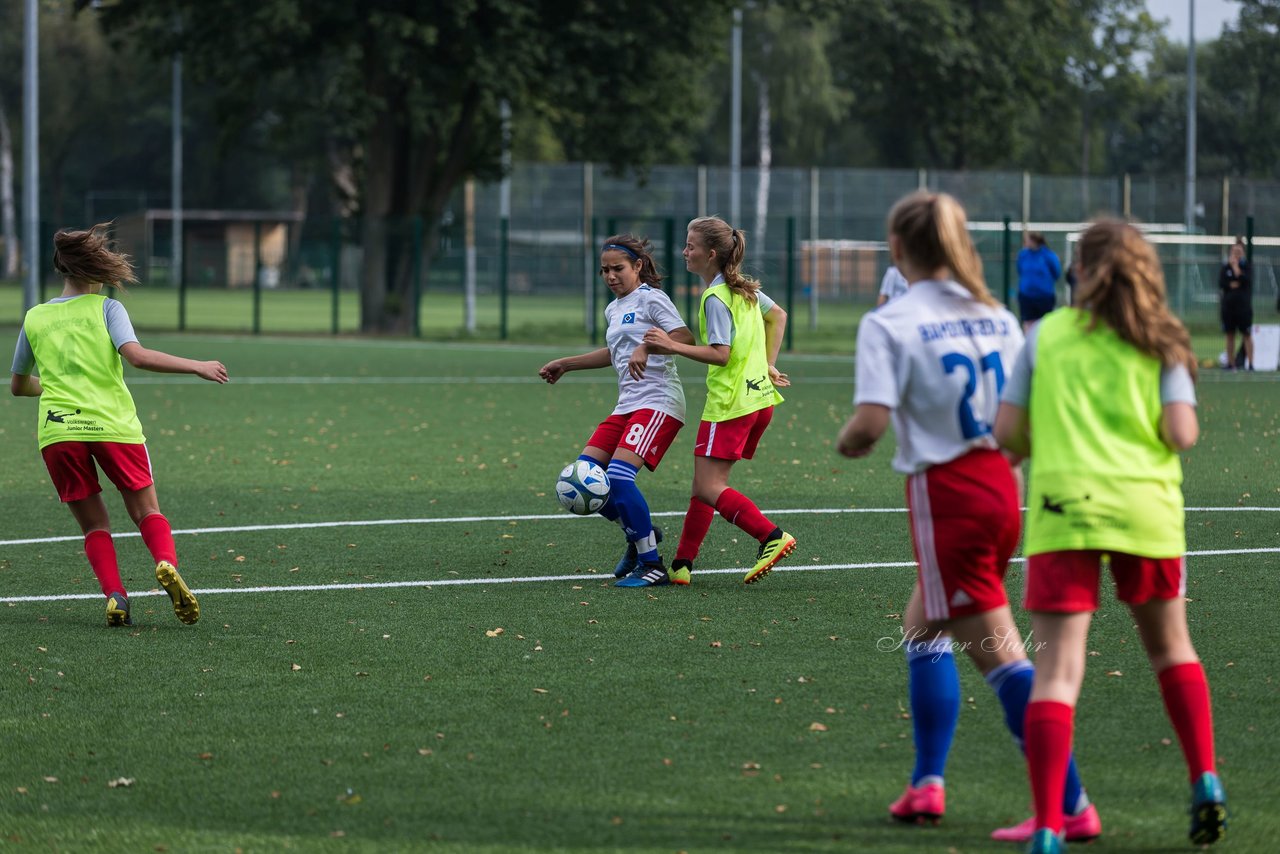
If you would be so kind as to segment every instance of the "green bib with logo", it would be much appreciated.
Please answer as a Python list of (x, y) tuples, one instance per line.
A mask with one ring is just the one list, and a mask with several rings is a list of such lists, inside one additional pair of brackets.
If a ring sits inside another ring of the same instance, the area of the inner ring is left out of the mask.
[(722, 283), (706, 289), (702, 294), (699, 311), (699, 328), (702, 341), (707, 342), (706, 319), (706, 300), (715, 295), (729, 308), (734, 323), (734, 336), (728, 363), (723, 366), (709, 365), (707, 373), (707, 397), (702, 420), (714, 422), (724, 422), (781, 403), (783, 398), (774, 387), (769, 374), (763, 317), (758, 303), (744, 299)]
[(1065, 307), (1046, 316), (1038, 326), (1029, 411), (1032, 443), (1024, 550), (1027, 555), (1063, 550), (1105, 550), (1155, 558), (1177, 557), (1186, 552), (1180, 458), (1161, 440), (1161, 363), (1125, 342), (1104, 323), (1087, 332), (1088, 313)]
[(23, 328), (35, 356), (43, 392), (40, 398), (38, 437), (40, 448), (64, 441), (97, 441), (139, 444), (145, 441), (133, 398), (124, 382), (122, 362), (109, 334), (104, 317), (104, 296), (88, 294), (63, 302), (47, 303), (32, 307), (25, 316)]

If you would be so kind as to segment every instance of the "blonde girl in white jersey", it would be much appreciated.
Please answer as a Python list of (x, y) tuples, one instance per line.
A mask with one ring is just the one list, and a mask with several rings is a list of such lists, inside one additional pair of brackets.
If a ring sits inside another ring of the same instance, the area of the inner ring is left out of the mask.
[[(998, 696), (1010, 731), (1020, 744), (1023, 717), (1034, 674), (1005, 595), (1003, 578), (1020, 533), (1020, 496), (1011, 461), (998, 450), (992, 433), (1001, 387), (1024, 343), (1019, 323), (987, 290), (961, 205), (949, 195), (917, 192), (899, 201), (889, 214), (888, 235), (893, 261), (909, 282), (908, 292), (863, 317), (857, 337), (855, 412), (837, 436), (837, 450), (851, 459), (868, 455), (892, 422), (898, 443), (893, 466), (907, 476), (907, 497), (918, 576), (904, 616), (900, 644), (906, 652), (917, 763), (904, 794), (888, 808), (893, 818), (910, 823), (938, 822), (945, 811), (944, 767), (958, 718), (959, 688), (952, 638), (967, 652)], [(1072, 766), (1064, 804), (1076, 839), (1100, 834), (1097, 814), (1084, 795)], [(992, 834), (999, 840), (1024, 841), (1036, 829), (1033, 820)]]
[(614, 571), (620, 587), (647, 587), (670, 583), (667, 571), (657, 552), (662, 533), (653, 527), (647, 502), (634, 481), (641, 466), (654, 471), (685, 421), (685, 399), (673, 356), (653, 354), (642, 339), (651, 328), (660, 328), (677, 340), (692, 343), (693, 336), (669, 297), (658, 288), (662, 278), (656, 267), (648, 240), (628, 234), (610, 236), (602, 248), (600, 273), (615, 298), (606, 308), (606, 347), (582, 354), (553, 360), (542, 367), (538, 374), (551, 385), (570, 371), (613, 366), (618, 374), (619, 396), (613, 413), (597, 427), (579, 458), (606, 466), (610, 484), (610, 500), (597, 512), (622, 526), (628, 545)]

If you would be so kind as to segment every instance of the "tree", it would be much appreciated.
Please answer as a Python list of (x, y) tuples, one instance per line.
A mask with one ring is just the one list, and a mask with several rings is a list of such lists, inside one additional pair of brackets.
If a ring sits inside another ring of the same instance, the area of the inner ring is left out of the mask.
[(1208, 96), (1201, 99), (1205, 119), (1199, 124), (1207, 155), (1217, 159), (1219, 172), (1272, 177), (1280, 174), (1280, 56), (1276, 49), (1280, 39), (1280, 0), (1241, 0), (1241, 11), (1236, 25), (1225, 30), (1204, 63), (1203, 79), (1207, 84)]
[(866, 130), (886, 165), (904, 167), (929, 166), (952, 169), (982, 168), (1023, 159), (1034, 146), (1027, 129), (1039, 119), (1040, 104), (1060, 85), (1068, 47), (1061, 35), (1068, 31), (1072, 10), (1069, 0), (1028, 3), (1012, 0), (849, 0), (833, 50), (841, 84), (855, 94), (855, 110), (867, 117)]
[(122, 0), (102, 12), (114, 27), (131, 29), (159, 57), (180, 48), (195, 76), (216, 86), (225, 116), (236, 122), (274, 112), (284, 128), (308, 126), (307, 117), (323, 117), (336, 144), (350, 153), (358, 183), (362, 246), (362, 328), (366, 331), (406, 332), (412, 321), (410, 220), (420, 217), (426, 227), (426, 246), (434, 245), (442, 211), (455, 188), (468, 176), (495, 178), (500, 169), (499, 103), (553, 118), (567, 156), (635, 166), (658, 161), (680, 144), (691, 121), (683, 106), (697, 101), (696, 72), (708, 30), (718, 33), (728, 2), (671, 0), (568, 3), (557, 0), (455, 0), (445, 3), (379, 0), (356, 4), (337, 0)]

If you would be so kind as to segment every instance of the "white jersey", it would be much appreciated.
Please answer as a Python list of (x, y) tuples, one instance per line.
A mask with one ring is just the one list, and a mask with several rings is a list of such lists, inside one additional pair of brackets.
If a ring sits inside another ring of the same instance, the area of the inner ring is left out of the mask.
[(607, 326), (606, 343), (619, 378), (619, 398), (613, 414), (627, 414), (640, 409), (653, 409), (667, 414), (681, 422), (685, 421), (686, 407), (684, 393), (673, 356), (649, 354), (645, 375), (639, 380), (633, 379), (627, 369), (630, 358), (649, 328), (657, 327), (669, 333), (687, 326), (667, 293), (642, 283), (634, 291), (609, 303), (605, 310)]
[(923, 281), (913, 284), (906, 294), (863, 316), (857, 336), (855, 405), (865, 403), (889, 406), (898, 444), (892, 466), (907, 475), (958, 458), (974, 447), (997, 448), (991, 432), (1005, 380), (1025, 342), (1018, 320), (1005, 308), (987, 306), (975, 300), (963, 286), (951, 281)]
[(896, 266), (891, 264), (886, 271), (882, 279), (879, 295), (886, 297), (887, 301), (901, 296), (907, 292), (909, 286), (906, 279)]

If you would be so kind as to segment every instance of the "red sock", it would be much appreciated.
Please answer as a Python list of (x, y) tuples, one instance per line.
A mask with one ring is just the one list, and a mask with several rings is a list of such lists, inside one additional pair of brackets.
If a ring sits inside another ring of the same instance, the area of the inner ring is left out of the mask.
[(1159, 685), (1165, 706), (1182, 748), (1192, 783), (1203, 773), (1215, 771), (1215, 753), (1209, 689), (1202, 665), (1199, 661), (1169, 666), (1158, 674)]
[(1024, 730), (1024, 742), (1035, 807), (1037, 828), (1048, 828), (1056, 833), (1061, 833), (1064, 821), (1062, 803), (1066, 774), (1071, 755), (1073, 731), (1074, 706), (1054, 701), (1031, 701), (1026, 708)]
[(758, 541), (763, 542), (774, 530), (776, 526), (763, 515), (752, 501), (744, 495), (731, 488), (726, 488), (721, 494), (714, 508), (727, 520), (738, 527)]
[(694, 496), (690, 501), (683, 524), (675, 558), (692, 562), (696, 559), (714, 518), (715, 509)]
[(127, 592), (120, 577), (116, 553), (110, 532), (102, 530), (94, 530), (85, 535), (85, 552), (91, 567), (102, 589), (104, 595)]
[(155, 562), (166, 561), (177, 567), (176, 549), (168, 520), (165, 516), (158, 512), (147, 516), (139, 525), (142, 538), (146, 546), (151, 553)]

